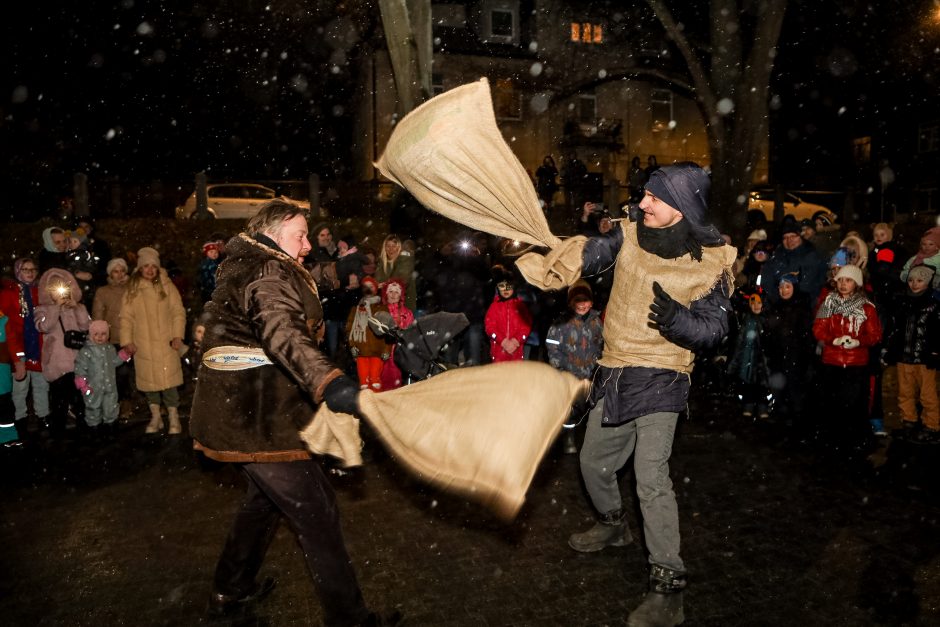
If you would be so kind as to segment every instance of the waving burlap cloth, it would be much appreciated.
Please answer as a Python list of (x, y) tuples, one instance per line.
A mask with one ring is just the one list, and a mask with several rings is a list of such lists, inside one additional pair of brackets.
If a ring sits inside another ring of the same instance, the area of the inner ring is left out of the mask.
[(381, 173), (407, 190), (424, 206), (457, 222), (488, 233), (549, 248), (550, 252), (544, 256), (531, 252), (520, 257), (515, 263), (527, 281), (543, 290), (560, 289), (574, 282), (580, 274), (581, 252), (586, 238), (579, 236), (561, 240), (550, 232), (534, 186), (526, 171), (504, 140), (496, 124), (488, 82), (484, 77), (480, 81), (452, 89), (430, 100), (410, 113), (398, 123), (382, 155), (375, 165)]
[[(526, 491), (544, 454), (557, 435), (573, 401), (586, 395), (590, 383), (540, 362), (519, 361), (451, 370), (430, 379), (378, 394), (369, 392), (360, 394), (361, 412), (396, 459), (420, 478), (446, 491), (459, 493), (486, 506), (505, 519), (512, 519), (522, 506)], [(358, 420), (344, 414), (335, 414), (322, 403), (314, 419), (300, 435), (314, 453), (332, 455), (344, 460), (347, 466), (361, 464)]]
[[(361, 393), (361, 412), (400, 462), (423, 478), (445, 490), (459, 492), (482, 503), (507, 519), (515, 516), (544, 453), (556, 437), (574, 399), (587, 394), (588, 384), (543, 363), (523, 361), (452, 370), (419, 383), (379, 394)], [(550, 232), (530, 178), (503, 138), (495, 122), (488, 82), (483, 79), (442, 93), (413, 111), (398, 124), (376, 167), (391, 180), (406, 188), (422, 205), (468, 227), (550, 249), (546, 255), (527, 253), (515, 262), (528, 282), (544, 290), (565, 288), (579, 278), (584, 236), (561, 240)], [(358, 449), (358, 424), (352, 417), (335, 415), (322, 405), (311, 425), (302, 434), (312, 451), (341, 457), (350, 466), (361, 462)]]

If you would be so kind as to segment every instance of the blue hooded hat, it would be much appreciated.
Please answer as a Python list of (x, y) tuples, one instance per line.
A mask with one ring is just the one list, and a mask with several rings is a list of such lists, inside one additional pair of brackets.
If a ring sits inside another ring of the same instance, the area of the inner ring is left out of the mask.
[(703, 168), (692, 162), (682, 162), (674, 165), (662, 167), (652, 173), (645, 187), (651, 193), (679, 211), (688, 222), (693, 236), (702, 246), (719, 246), (725, 243), (716, 227), (706, 222), (705, 215), (708, 208), (708, 196), (710, 189), (710, 178)]

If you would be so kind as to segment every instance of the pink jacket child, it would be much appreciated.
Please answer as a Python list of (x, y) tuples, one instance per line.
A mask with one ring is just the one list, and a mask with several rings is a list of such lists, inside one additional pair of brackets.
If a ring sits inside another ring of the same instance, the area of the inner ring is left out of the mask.
[[(36, 328), (43, 334), (41, 357), (43, 377), (49, 382), (49, 398), (50, 406), (49, 421), (50, 435), (56, 437), (63, 436), (70, 408), (77, 425), (83, 425), (85, 413), (81, 395), (75, 387), (73, 374), (78, 350), (66, 344), (66, 332), (88, 332), (90, 317), (85, 307), (81, 303), (82, 292), (75, 277), (65, 269), (51, 268), (42, 275), (39, 284), (39, 305), (35, 311)], [(82, 339), (77, 337), (75, 346)]]
[(511, 277), (507, 275), (498, 279), (496, 294), (485, 316), (485, 330), (491, 342), (491, 358), (495, 362), (523, 360), (523, 347), (532, 327), (532, 316), (526, 304), (515, 294), (515, 290)]
[(42, 275), (39, 284), (39, 300), (40, 306), (36, 308), (36, 327), (43, 335), (42, 355), (41, 359), (44, 378), (49, 382), (53, 382), (74, 371), (74, 362), (79, 350), (65, 346), (65, 331), (87, 332), (91, 319), (85, 307), (81, 302), (82, 293), (77, 281), (72, 274), (63, 269), (51, 268)]
[[(384, 283), (382, 290), (382, 299), (396, 325), (400, 329), (406, 329), (414, 323), (414, 313), (403, 303), (403, 296), (406, 292), (406, 286), (404, 281), (398, 278), (391, 278)], [(397, 347), (393, 345), (390, 352), (390, 357), (384, 364), (381, 376), (382, 388), (386, 390), (401, 387), (404, 377), (394, 361), (394, 354)]]

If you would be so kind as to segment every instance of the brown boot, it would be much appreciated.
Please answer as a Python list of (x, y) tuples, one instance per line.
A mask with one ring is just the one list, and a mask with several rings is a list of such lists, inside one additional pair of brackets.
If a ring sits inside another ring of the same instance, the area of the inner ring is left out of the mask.
[(145, 430), (145, 434), (153, 434), (161, 432), (163, 428), (163, 420), (160, 411), (160, 404), (148, 404), (151, 412), (151, 419)]
[(175, 435), (180, 434), (182, 430), (177, 407), (167, 407), (169, 424), (168, 433), (170, 435)]

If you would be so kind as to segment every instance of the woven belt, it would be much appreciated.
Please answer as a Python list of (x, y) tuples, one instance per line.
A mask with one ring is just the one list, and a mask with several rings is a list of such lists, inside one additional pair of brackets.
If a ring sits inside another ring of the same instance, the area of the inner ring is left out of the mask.
[(232, 370), (242, 370), (273, 364), (261, 348), (253, 348), (230, 346), (220, 346), (208, 350), (204, 355), (202, 361), (208, 368), (225, 371)]

